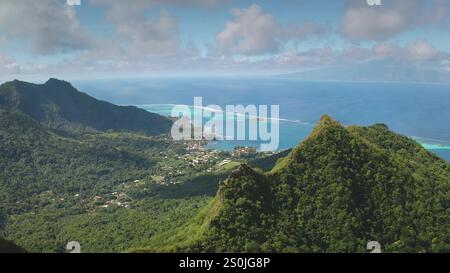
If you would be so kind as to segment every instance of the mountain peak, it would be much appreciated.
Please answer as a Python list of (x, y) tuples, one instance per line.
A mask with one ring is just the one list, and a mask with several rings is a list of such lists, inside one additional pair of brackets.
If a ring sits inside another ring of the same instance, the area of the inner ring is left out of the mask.
[(322, 122), (333, 122), (336, 120), (332, 119), (332, 117), (326, 114), (324, 115), (320, 118), (321, 123)]
[(9, 81), (2, 84), (1, 86), (6, 85), (13, 86), (15, 87), (19, 85), (25, 85), (30, 84), (30, 83), (16, 79), (12, 80), (14, 81)]
[(337, 126), (342, 127), (341, 123), (335, 120), (330, 116), (326, 114), (321, 117), (319, 122), (317, 126), (316, 127), (318, 128), (330, 126)]
[(330, 139), (335, 140), (336, 135), (340, 135), (345, 134), (347, 133), (347, 129), (339, 122), (333, 119), (331, 116), (327, 115), (323, 115), (318, 123), (310, 135), (303, 143), (304, 144), (308, 142), (313, 141), (319, 138), (322, 139)]
[(256, 173), (251, 167), (246, 164), (241, 164), (239, 168), (233, 172), (230, 176), (232, 178), (240, 177), (245, 176), (252, 176), (256, 175)]
[(73, 87), (69, 82), (62, 80), (61, 80), (54, 78), (48, 78), (50, 79), (45, 82), (44, 86), (59, 86)]

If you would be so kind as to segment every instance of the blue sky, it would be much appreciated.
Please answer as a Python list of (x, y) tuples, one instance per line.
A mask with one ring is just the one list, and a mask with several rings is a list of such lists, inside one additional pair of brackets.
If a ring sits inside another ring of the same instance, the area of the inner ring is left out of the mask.
[(65, 0), (0, 0), (0, 73), (3, 78), (90, 78), (130, 76), (230, 74), (234, 75), (275, 74), (322, 69), (337, 66), (354, 66), (370, 62), (402, 68), (431, 69), (444, 73), (450, 71), (450, 30), (449, 15), (450, 5), (447, 0), (382, 0), (382, 6), (369, 6), (366, 0), (277, 0), (252, 1), (244, 0), (81, 0), (81, 6), (68, 6)]

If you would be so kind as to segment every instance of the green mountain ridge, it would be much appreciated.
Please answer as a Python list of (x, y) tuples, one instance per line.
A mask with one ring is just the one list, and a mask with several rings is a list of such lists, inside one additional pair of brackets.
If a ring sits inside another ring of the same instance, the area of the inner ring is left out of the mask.
[(132, 106), (117, 106), (107, 102), (97, 100), (84, 93), (77, 91), (70, 83), (55, 79), (51, 79), (43, 84), (34, 84), (16, 80), (5, 83), (0, 86), (0, 106), (11, 111), (19, 111), (29, 116), (44, 125), (51, 128), (70, 132), (77, 131), (97, 130), (101, 131), (114, 130), (141, 132), (151, 135), (156, 135), (167, 133), (170, 129), (172, 122), (166, 118)]
[[(264, 173), (243, 165), (222, 184), (214, 201), (214, 211), (202, 215), (176, 232), (172, 231), (156, 240), (155, 246), (146, 251), (219, 252), (367, 252), (366, 245), (369, 241), (379, 241), (386, 252), (450, 252), (449, 206), (450, 202), (450, 165), (424, 149), (415, 141), (393, 133), (384, 125), (362, 127), (352, 126), (347, 128), (325, 115), (309, 137), (304, 141), (285, 158), (279, 161), (270, 172)], [(182, 236), (185, 230), (191, 230), (186, 238)], [(172, 246), (163, 242), (175, 242)]]

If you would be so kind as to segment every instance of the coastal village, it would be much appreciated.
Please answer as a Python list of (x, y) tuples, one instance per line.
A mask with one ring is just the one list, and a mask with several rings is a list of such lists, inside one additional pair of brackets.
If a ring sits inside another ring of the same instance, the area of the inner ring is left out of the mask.
[[(196, 176), (231, 171), (250, 158), (261, 156), (254, 147), (245, 147), (237, 146), (234, 150), (229, 152), (210, 149), (205, 148), (206, 141), (186, 141), (178, 144), (177, 149), (169, 149), (163, 152), (159, 150), (158, 155), (159, 159), (156, 165), (151, 171), (151, 175), (147, 177), (143, 177), (117, 184), (111, 192), (91, 197), (84, 196), (82, 191), (71, 196), (60, 196), (50, 191), (41, 193), (40, 200), (48, 200), (53, 203), (60, 204), (70, 203), (77, 204), (85, 209), (93, 212), (100, 209), (121, 208), (128, 209), (132, 209), (134, 199), (128, 192), (138, 192), (144, 196), (146, 192), (150, 192), (152, 187), (167, 187), (183, 183)], [(34, 205), (37, 210), (41, 205)]]
[(149, 191), (150, 187), (155, 186), (163, 186), (167, 187), (173, 185), (184, 183), (188, 178), (199, 175), (231, 170), (238, 167), (243, 161), (244, 157), (257, 155), (257, 150), (253, 147), (236, 147), (234, 151), (228, 152), (206, 149), (204, 141), (187, 141), (182, 144), (186, 153), (178, 154), (174, 154), (174, 151), (160, 152), (162, 160), (155, 169), (154, 174), (147, 178), (122, 183), (118, 188), (116, 192), (111, 193), (104, 197), (98, 196), (94, 197), (95, 204), (100, 208), (121, 207), (128, 209), (131, 208), (133, 199), (126, 194), (127, 190), (132, 189), (144, 192)]

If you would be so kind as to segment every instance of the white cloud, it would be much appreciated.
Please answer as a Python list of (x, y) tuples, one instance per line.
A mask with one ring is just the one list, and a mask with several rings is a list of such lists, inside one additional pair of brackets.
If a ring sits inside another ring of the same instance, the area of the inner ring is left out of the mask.
[[(150, 55), (166, 55), (175, 54), (179, 49), (180, 45), (177, 19), (163, 10), (157, 18), (148, 18), (147, 11), (156, 5), (166, 4), (167, 0), (135, 0), (131, 5), (128, 1), (118, 0), (88, 0), (95, 4), (103, 5), (106, 9), (108, 18), (116, 28), (118, 35), (107, 38), (91, 37), (86, 29), (81, 26), (76, 13), (76, 7), (66, 5), (64, 0), (41, 0), (37, 1), (21, 0), (8, 1), (0, 0), (0, 30), (4, 35), (2, 39), (8, 41), (25, 41), (33, 51), (39, 54), (54, 54), (88, 49), (90, 51), (105, 57), (110, 53), (109, 57), (114, 60), (117, 56), (111, 54), (125, 54), (130, 58), (141, 58)], [(221, 0), (168, 0), (173, 4), (184, 5), (211, 6), (217, 4)]]
[(306, 68), (325, 66), (334, 64), (336, 61), (336, 52), (332, 48), (328, 47), (321, 48), (315, 48), (300, 52), (296, 51), (288, 51), (283, 53), (276, 57), (275, 62), (277, 65), (291, 67), (291, 68), (298, 67), (299, 69)]
[[(24, 0), (17, 0), (19, 4), (14, 9), (0, 1), (0, 5), (17, 15), (24, 8), (24, 14), (31, 14), (31, 22), (42, 24), (38, 27), (20, 22), (8, 32), (3, 31), (4, 25), (0, 25), (0, 30), (9, 38), (30, 39), (35, 50), (48, 53), (89, 47), (85, 50), (67, 56), (65, 60), (55, 64), (44, 61), (40, 63), (41, 58), (17, 64), (13, 58), (0, 55), (0, 73), (38, 73), (52, 75), (78, 73), (87, 75), (115, 73), (121, 74), (148, 73), (162, 73), (221, 72), (225, 71), (240, 72), (259, 72), (292, 71), (374, 61), (392, 64), (435, 67), (445, 70), (450, 62), (449, 54), (438, 50), (427, 40), (419, 40), (404, 46), (380, 42), (372, 47), (354, 46), (341, 50), (326, 46), (299, 51), (295, 44), (316, 35), (324, 35), (330, 31), (330, 27), (310, 21), (301, 24), (295, 23), (282, 24), (272, 15), (263, 11), (257, 4), (247, 8), (232, 10), (233, 18), (216, 37), (216, 42), (209, 47), (205, 57), (194, 44), (184, 45), (180, 42), (179, 24), (178, 19), (164, 10), (157, 13), (162, 0), (135, 0), (131, 6), (128, 1), (116, 0), (90, 0), (105, 7), (107, 19), (115, 30), (79, 46), (73, 43), (65, 44), (64, 37), (73, 38), (66, 41), (87, 41), (87, 35), (82, 34), (83, 39), (78, 40), (70, 35), (74, 32), (62, 33), (60, 38), (45, 35), (47, 29), (59, 33), (69, 25), (74, 29), (81, 29), (74, 9), (62, 9), (69, 12), (70, 16), (66, 14), (59, 27), (55, 26), (54, 18), (50, 18), (48, 22), (41, 22), (43, 14), (39, 9), (34, 12), (23, 6)], [(211, 5), (219, 1), (193, 1), (168, 0), (178, 4)], [(53, 8), (62, 8), (55, 0), (42, 0), (48, 5), (54, 5)], [(0, 21), (12, 24), (13, 19), (0, 16)], [(34, 30), (44, 32), (43, 37), (37, 37)], [(53, 9), (54, 17), (58, 18), (62, 14)], [(430, 22), (428, 17), (420, 20)], [(40, 41), (46, 36), (49, 41)], [(45, 44), (56, 40), (56, 44)], [(40, 5), (32, 4), (35, 9)], [(0, 15), (5, 12), (1, 8)]]
[(180, 47), (180, 42), (178, 30), (178, 22), (176, 18), (172, 16), (166, 11), (162, 11), (157, 19), (153, 20), (149, 19), (142, 21), (130, 20), (117, 22), (117, 30), (121, 37), (123, 37), (127, 43), (127, 50), (131, 55), (135, 55), (135, 57), (144, 57), (147, 55), (171, 55), (177, 53)]
[(450, 54), (446, 52), (443, 52), (435, 48), (432, 44), (425, 40), (418, 40), (408, 44), (403, 47), (397, 46), (393, 44), (385, 43), (379, 44), (373, 47), (372, 50), (371, 57), (375, 59), (382, 60), (388, 60), (404, 62), (416, 63), (433, 62), (438, 65), (446, 61), (450, 60)]
[(295, 23), (290, 23), (285, 31), (285, 35), (287, 39), (293, 39), (291, 38), (300, 39), (305, 39), (309, 37), (314, 35), (318, 36), (326, 34), (330, 32), (331, 30), (331, 26), (327, 25), (321, 25), (313, 21), (307, 21), (300, 25)]
[(246, 9), (233, 9), (231, 12), (235, 20), (226, 23), (225, 29), (217, 35), (217, 41), (218, 47), (221, 53), (229, 55), (236, 55), (240, 54), (247, 55), (261, 55), (279, 52), (282, 47), (284, 42), (291, 40), (298, 40), (305, 39), (313, 35), (319, 35), (329, 31), (329, 27), (322, 26), (312, 21), (308, 21), (301, 25), (295, 23), (291, 23), (286, 27), (282, 26), (273, 15), (264, 12), (260, 6), (254, 4)]
[(401, 50), (398, 46), (391, 44), (386, 43), (382, 43), (377, 45), (373, 47), (373, 58), (378, 59), (394, 59), (398, 57), (399, 56), (398, 54)]
[(352, 64), (376, 61), (377, 62), (382, 62), (405, 67), (411, 66), (420, 67), (420, 66), (427, 67), (431, 66), (437, 68), (444, 69), (443, 64), (450, 62), (450, 53), (440, 51), (431, 44), (425, 40), (418, 40), (402, 47), (387, 43), (383, 43), (377, 44), (370, 48), (355, 46), (341, 50), (334, 50), (329, 47), (315, 48), (304, 51), (287, 51), (281, 54), (274, 59), (274, 63), (278, 66), (283, 66), (287, 69), (305, 69), (318, 68), (328, 66)]
[(37, 53), (48, 54), (88, 48), (91, 41), (86, 31), (81, 27), (77, 18), (75, 9), (57, 0), (42, 0), (36, 1), (22, 0), (6, 1), (2, 0), (0, 3), (0, 31), (3, 32), (7, 39), (18, 39), (23, 40), (30, 44), (32, 49)]
[(125, 20), (135, 18), (134, 16), (137, 14), (142, 14), (142, 12), (152, 7), (165, 4), (174, 4), (182, 6), (187, 6), (210, 7), (222, 2), (226, 2), (226, 0), (132, 0), (132, 2), (124, 0), (89, 0), (95, 4), (102, 5), (108, 8), (108, 16), (113, 20)]
[(349, 0), (341, 24), (341, 33), (348, 38), (355, 40), (380, 40), (392, 37), (402, 32), (419, 27), (424, 27), (432, 25), (443, 24), (448, 13), (449, 7), (447, 0), (432, 0), (428, 1), (414, 0), (383, 0), (383, 6), (368, 6), (365, 1)]
[(13, 57), (6, 55), (4, 55), (0, 54), (0, 73), (11, 74), (16, 74), (20, 72), (20, 66), (18, 65)]
[[(42, 63), (32, 60), (21, 65), (21, 73), (26, 74), (42, 73), (52, 75), (59, 75), (63, 73), (71, 74), (130, 73), (142, 73), (152, 71), (166, 71), (183, 67), (188, 68), (193, 59), (199, 58), (199, 52), (195, 45), (182, 46), (178, 29), (178, 20), (166, 11), (162, 10), (158, 15), (149, 15), (151, 11), (157, 11), (156, 5), (167, 2), (160, 0), (135, 0), (132, 5), (128, 1), (116, 0), (89, 0), (94, 4), (100, 5), (105, 8), (106, 18), (112, 25), (116, 31), (99, 36), (90, 41), (90, 47), (86, 50), (80, 51), (55, 64)], [(215, 0), (169, 0), (173, 3), (183, 5), (211, 6), (219, 2)], [(23, 6), (11, 5), (18, 13)], [(56, 5), (53, 0), (44, 0), (46, 5), (52, 3)]]
[(123, 53), (129, 58), (135, 59), (144, 58), (151, 56), (157, 56), (174, 55), (179, 51), (181, 45), (178, 28), (178, 20), (166, 11), (161, 11), (157, 18), (147, 16), (149, 9), (163, 1), (153, 0), (137, 0), (131, 4), (127, 1), (111, 0), (93, 0), (94, 3), (100, 4), (105, 6), (107, 10), (107, 18), (116, 28), (118, 35), (115, 39), (118, 40), (123, 47)]
[(5, 65), (15, 62), (14, 60), (15, 59), (11, 57), (6, 55), (1, 55), (0, 53), (0, 65), (3, 65), (1, 66)]
[(282, 29), (275, 17), (269, 14), (264, 14), (261, 8), (257, 5), (253, 5), (246, 9), (233, 9), (232, 13), (235, 18), (234, 21), (228, 22), (224, 30), (218, 34), (217, 39), (218, 44), (221, 50), (226, 53), (237, 54), (243, 54), (254, 55), (268, 53), (272, 53), (278, 51), (280, 44), (280, 40), (279, 40)]
[(110, 75), (116, 73), (120, 75), (141, 75), (148, 73), (155, 75), (159, 73), (178, 73), (182, 74), (197, 73), (273, 73), (290, 72), (341, 66), (353, 67), (359, 64), (372, 63), (381, 66), (397, 67), (399, 70), (411, 68), (431, 68), (444, 71), (450, 62), (450, 54), (438, 50), (425, 40), (419, 40), (404, 46), (399, 46), (389, 43), (380, 43), (370, 47), (353, 46), (342, 50), (337, 50), (330, 47), (322, 47), (301, 51), (293, 49), (286, 50), (275, 55), (256, 59), (251, 56), (225, 56), (215, 55), (201, 56), (195, 46), (191, 45), (180, 50), (178, 54), (169, 56), (149, 56), (145, 58), (132, 58), (120, 47), (110, 47), (108, 51), (88, 51), (76, 58), (54, 65), (44, 65), (34, 64), (22, 65), (20, 72), (25, 73), (42, 73), (52, 75), (57, 75), (62, 72), (68, 74), (83, 74), (88, 75), (93, 74)]
[(423, 40), (419, 40), (414, 43), (410, 44), (406, 47), (407, 59), (411, 60), (412, 61), (429, 61), (438, 60), (438, 61), (445, 58), (443, 53), (438, 51), (433, 45), (428, 42)]

